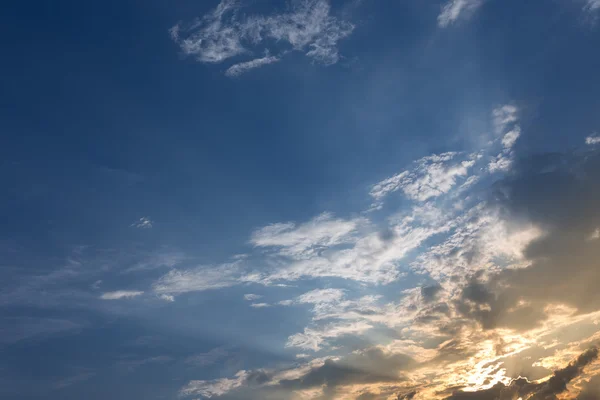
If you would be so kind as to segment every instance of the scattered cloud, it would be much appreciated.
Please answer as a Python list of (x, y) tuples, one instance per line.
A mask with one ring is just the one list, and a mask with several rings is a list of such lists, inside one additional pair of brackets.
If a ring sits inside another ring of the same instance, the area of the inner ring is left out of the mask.
[(128, 299), (140, 296), (145, 293), (142, 291), (133, 291), (119, 290), (121, 291), (116, 291), (103, 293), (100, 297), (101, 299), (106, 300), (113, 300)]
[(308, 222), (298, 226), (293, 223), (283, 223), (271, 224), (256, 231), (252, 234), (251, 243), (258, 247), (275, 247), (279, 249), (278, 253), (283, 256), (288, 256), (297, 259), (304, 259), (315, 255), (327, 248), (338, 245), (351, 242), (354, 234), (364, 220), (360, 218), (350, 220), (336, 219), (329, 213), (324, 213)]
[(525, 378), (520, 378), (513, 381), (508, 385), (500, 383), (489, 389), (475, 392), (457, 392), (445, 399), (447, 400), (460, 400), (464, 399), (477, 400), (481, 400), (519, 398), (525, 398), (533, 400), (553, 399), (557, 399), (557, 395), (567, 391), (567, 384), (580, 375), (585, 367), (597, 358), (598, 354), (598, 348), (593, 348), (581, 354), (578, 358), (562, 369), (555, 371), (549, 379), (541, 383), (530, 382)]
[(586, 137), (585, 142), (588, 145), (593, 145), (600, 144), (600, 137), (596, 135), (593, 135)]
[(252, 303), (250, 306), (254, 308), (265, 308), (270, 307), (270, 304), (266, 303)]
[(250, 55), (262, 46), (262, 51), (268, 52), (266, 56), (235, 64), (226, 71), (227, 76), (237, 76), (252, 69), (279, 61), (284, 55), (291, 51), (299, 51), (315, 61), (325, 65), (335, 64), (339, 58), (337, 43), (351, 34), (354, 28), (351, 23), (339, 19), (332, 15), (329, 0), (295, 0), (290, 2), (288, 12), (266, 16), (241, 14), (239, 1), (231, 0), (222, 0), (216, 8), (197, 21), (188, 25), (176, 24), (170, 31), (171, 37), (180, 47), (184, 54), (196, 57), (198, 61), (206, 63), (219, 63), (237, 56)]
[(371, 197), (377, 202), (371, 207), (378, 209), (382, 199), (390, 193), (400, 190), (410, 199), (422, 202), (429, 200), (427, 199), (438, 197), (448, 192), (455, 186), (459, 179), (466, 177), (469, 169), (475, 164), (475, 160), (467, 158), (456, 162), (456, 158), (461, 154), (453, 152), (448, 152), (443, 154), (427, 156), (415, 162), (416, 166), (413, 170), (407, 171), (397, 174), (378, 183), (373, 186), (370, 192)]
[(163, 294), (159, 295), (159, 297), (160, 299), (168, 302), (173, 302), (175, 301), (175, 297), (171, 295)]
[(141, 229), (149, 229), (153, 227), (153, 221), (148, 217), (142, 217), (140, 218), (129, 226)]
[(443, 28), (453, 24), (460, 19), (468, 18), (483, 4), (483, 0), (449, 0), (442, 8), (441, 12), (438, 16), (438, 25)]
[(260, 299), (264, 296), (261, 295), (253, 294), (245, 294), (244, 296), (244, 300), (248, 301), (252, 301)]

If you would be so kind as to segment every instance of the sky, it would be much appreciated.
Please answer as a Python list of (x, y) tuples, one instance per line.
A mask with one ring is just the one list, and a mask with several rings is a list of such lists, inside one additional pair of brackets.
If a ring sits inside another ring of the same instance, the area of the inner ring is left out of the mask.
[(0, 69), (0, 398), (20, 400), (54, 399), (241, 400), (599, 400), (600, 392), (600, 0), (519, 1), (515, 0), (108, 0), (100, 2), (65, 0), (58, 2), (10, 2), (0, 15), (3, 56)]

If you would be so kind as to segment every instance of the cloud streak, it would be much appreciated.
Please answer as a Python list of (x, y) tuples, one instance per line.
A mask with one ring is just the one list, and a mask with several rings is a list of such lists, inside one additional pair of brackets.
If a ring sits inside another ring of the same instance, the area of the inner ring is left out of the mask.
[(121, 291), (116, 291), (103, 293), (100, 297), (103, 300), (114, 300), (129, 299), (140, 296), (145, 293), (142, 291), (133, 291), (119, 290)]
[(170, 33), (173, 40), (178, 44), (185, 55), (192, 56), (202, 63), (220, 63), (237, 56), (250, 55), (258, 48), (274, 56), (267, 56), (237, 63), (227, 69), (226, 75), (234, 77), (253, 69), (276, 62), (291, 51), (302, 52), (314, 61), (326, 65), (335, 64), (339, 59), (338, 42), (351, 34), (354, 28), (352, 24), (332, 16), (329, 2), (325, 0), (295, 0), (290, 3), (289, 12), (267, 16), (257, 15), (242, 15), (238, 12), (240, 8), (239, 2), (232, 0), (222, 0), (216, 8), (197, 21), (188, 25), (178, 24), (171, 28)]

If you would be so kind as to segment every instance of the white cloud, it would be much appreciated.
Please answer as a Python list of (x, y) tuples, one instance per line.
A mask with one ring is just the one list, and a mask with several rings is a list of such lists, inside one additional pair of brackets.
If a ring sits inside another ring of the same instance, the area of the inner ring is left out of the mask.
[(502, 153), (494, 159), (488, 164), (488, 169), (490, 173), (500, 172), (509, 170), (512, 164), (512, 159), (508, 156)]
[(123, 290), (119, 291), (116, 291), (103, 293), (100, 298), (104, 300), (112, 300), (127, 299), (136, 297), (141, 295), (145, 292), (141, 291), (128, 291)]
[(600, 136), (592, 135), (587, 137), (586, 136), (585, 143), (588, 145), (593, 145), (600, 144)]
[(496, 133), (500, 134), (505, 132), (506, 127), (514, 123), (518, 120), (518, 110), (516, 106), (509, 104), (508, 104), (495, 108), (492, 112), (493, 120)]
[(291, 257), (295, 259), (302, 259), (313, 256), (323, 249), (352, 241), (353, 235), (359, 226), (364, 223), (364, 219), (359, 218), (350, 220), (336, 219), (329, 213), (324, 213), (308, 222), (297, 226), (292, 223), (280, 223), (269, 225), (254, 232), (251, 238), (251, 244), (260, 247), (277, 247), (280, 255)]
[(441, 27), (446, 27), (454, 23), (461, 18), (469, 18), (482, 4), (484, 0), (449, 0), (442, 8), (441, 12), (438, 16), (438, 25)]
[[(239, 13), (239, 3), (233, 0), (222, 0), (218, 7), (190, 26), (175, 25), (170, 31), (172, 39), (178, 43), (184, 54), (195, 56), (200, 62), (211, 63), (219, 63), (238, 55), (252, 53), (252, 49), (261, 45), (278, 47), (277, 56), (268, 56), (236, 64), (226, 71), (229, 76), (236, 76), (250, 69), (278, 61), (281, 57), (291, 50), (304, 52), (307, 56), (318, 62), (327, 65), (336, 63), (339, 58), (337, 43), (352, 33), (354, 27), (351, 23), (340, 20), (330, 14), (330, 6), (328, 0), (295, 0), (290, 3), (289, 12), (267, 16), (253, 15), (241, 17)], [(286, 44), (288, 48), (280, 51), (281, 46)]]
[(263, 297), (262, 295), (252, 294), (245, 294), (244, 297), (245, 300), (248, 301), (252, 301), (257, 300)]
[(179, 294), (188, 292), (209, 290), (233, 286), (239, 283), (241, 278), (241, 270), (239, 261), (214, 267), (199, 267), (188, 270), (171, 270), (156, 281), (153, 285), (153, 290), (159, 294)]
[(339, 302), (344, 296), (344, 291), (340, 289), (316, 289), (303, 294), (296, 299), (300, 303), (316, 304), (325, 303)]
[(226, 70), (225, 75), (231, 77), (235, 77), (239, 76), (252, 69), (259, 68), (259, 67), (277, 62), (280, 60), (278, 57), (270, 56), (264, 56), (266, 57), (259, 58), (249, 61), (236, 64), (230, 67)]
[(210, 398), (214, 396), (220, 396), (242, 386), (246, 381), (248, 374), (249, 373), (243, 370), (237, 373), (234, 378), (224, 378), (211, 381), (197, 380), (189, 382), (185, 387), (181, 389), (180, 394), (185, 396), (198, 395)]
[(252, 303), (250, 306), (254, 308), (265, 308), (270, 307), (270, 304), (266, 303)]
[(341, 337), (352, 334), (354, 335), (358, 335), (371, 329), (373, 327), (369, 323), (362, 321), (346, 323), (335, 323), (329, 324), (319, 329), (305, 328), (303, 333), (298, 333), (289, 337), (285, 347), (292, 347), (315, 351), (319, 351), (322, 347), (327, 339), (331, 339)]
[(422, 202), (432, 198), (437, 197), (449, 192), (457, 183), (458, 178), (466, 177), (470, 168), (475, 164), (474, 160), (468, 159), (461, 161), (453, 161), (458, 154), (454, 152), (443, 153), (443, 154), (428, 156), (421, 159), (415, 162), (417, 165), (414, 169), (397, 174), (378, 183), (373, 186), (370, 192), (371, 197), (377, 202), (373, 204), (372, 209), (380, 208), (381, 201), (386, 195), (401, 189), (408, 198)]
[(130, 227), (133, 227), (141, 229), (149, 229), (153, 227), (153, 221), (148, 217), (141, 217), (141, 218), (130, 225)]
[(505, 149), (511, 149), (514, 145), (520, 136), (520, 128), (521, 127), (517, 126), (516, 127), (505, 134), (502, 140), (502, 145), (503, 145)]
[(168, 302), (173, 302), (175, 301), (175, 297), (171, 295), (163, 294), (162, 294), (158, 297), (161, 299)]

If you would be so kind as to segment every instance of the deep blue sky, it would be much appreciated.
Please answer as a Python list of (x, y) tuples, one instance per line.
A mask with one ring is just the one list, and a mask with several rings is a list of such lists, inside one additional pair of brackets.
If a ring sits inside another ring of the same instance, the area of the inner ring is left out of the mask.
[[(2, 7), (0, 33), (3, 55), (0, 65), (0, 264), (3, 276), (0, 285), (0, 397), (10, 399), (172, 399), (191, 381), (231, 377), (241, 370), (288, 368), (302, 351), (286, 345), (290, 336), (319, 324), (309, 306), (276, 306), (278, 301), (293, 299), (313, 289), (340, 288), (353, 300), (365, 295), (380, 295), (382, 303), (399, 301), (409, 290), (443, 278), (410, 264), (432, 244), (444, 242), (436, 233), (389, 260), (401, 274), (390, 280), (308, 272), (293, 277), (276, 275), (287, 266), (357, 245), (353, 237), (396, 230), (393, 219), (410, 212), (420, 200), (447, 213), (458, 208), (457, 197), (416, 198), (399, 185), (380, 211), (370, 211), (373, 185), (416, 165), (415, 159), (456, 150), (461, 161), (480, 151), (484, 158), (450, 183), (454, 190), (476, 171), (480, 180), (464, 202), (489, 199), (488, 188), (497, 180), (520, 173), (507, 167), (497, 174), (487, 164), (503, 146), (493, 111), (507, 104), (518, 110), (519, 140), (505, 149), (506, 159), (519, 160), (536, 154), (590, 151), (585, 141), (600, 130), (600, 37), (594, 0), (544, 2), (459, 0), (474, 7), (463, 10), (445, 27), (439, 21), (445, 1), (295, 1), (244, 0), (221, 21), (237, 29), (255, 16), (294, 15), (302, 3), (331, 5), (327, 22), (306, 43), (295, 47), (265, 22), (262, 40), (255, 44), (241, 36), (246, 51), (215, 63), (199, 60), (207, 51), (186, 52), (182, 43), (204, 29), (208, 19), (186, 32), (191, 21), (213, 13), (219, 1), (164, 0), (86, 2), (66, 0), (58, 2), (13, 2)], [(305, 239), (269, 237), (270, 244), (258, 243), (257, 230), (274, 223), (318, 224), (321, 213), (330, 211), (332, 222), (357, 221), (350, 238), (338, 240), (310, 231)], [(309, 358), (346, 354), (401, 337), (400, 328), (377, 326), (366, 336), (328, 338), (333, 349)], [(235, 278), (221, 272), (205, 288), (158, 290), (158, 284), (177, 271), (221, 271), (219, 265), (234, 262)], [(307, 54), (308, 49), (339, 22), (353, 27), (334, 42), (335, 62), (324, 62)], [(225, 71), (232, 65), (265, 56), (265, 50), (281, 60), (232, 77)], [(191, 356), (216, 349), (217, 358), (200, 366), (188, 360)], [(253, 308), (242, 296), (256, 292), (269, 307)], [(182, 35), (174, 41), (168, 31), (180, 23)], [(111, 301), (102, 297), (118, 291), (131, 292)], [(246, 279), (249, 272), (262, 273), (260, 280)], [(173, 302), (161, 300), (160, 295), (176, 297)], [(354, 260), (343, 271), (359, 266)]]

